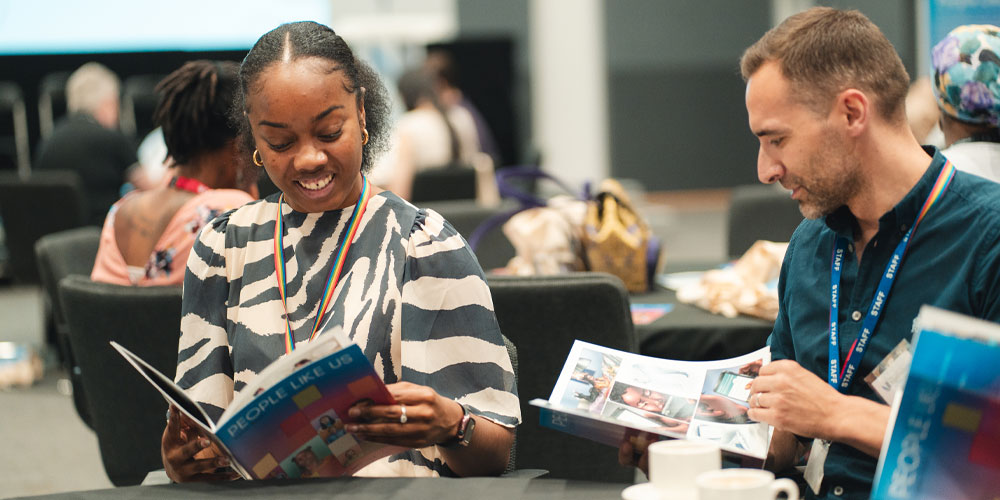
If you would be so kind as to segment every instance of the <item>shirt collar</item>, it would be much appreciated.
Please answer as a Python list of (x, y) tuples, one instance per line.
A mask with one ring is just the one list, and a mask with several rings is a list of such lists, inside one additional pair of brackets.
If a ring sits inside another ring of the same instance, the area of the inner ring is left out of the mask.
[[(941, 170), (944, 166), (946, 159), (935, 146), (923, 146), (923, 148), (932, 158), (928, 168), (917, 183), (895, 207), (880, 217), (879, 222), (879, 232), (900, 226), (899, 229), (906, 232), (915, 220), (932, 189)], [(824, 218), (827, 226), (841, 236), (852, 238), (858, 225), (855, 217), (845, 204)], [(904, 230), (901, 225), (906, 225)]]

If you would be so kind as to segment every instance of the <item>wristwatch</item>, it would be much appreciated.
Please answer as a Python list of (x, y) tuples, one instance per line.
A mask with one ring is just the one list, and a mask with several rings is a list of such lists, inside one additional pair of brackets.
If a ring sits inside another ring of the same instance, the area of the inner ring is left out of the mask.
[(455, 437), (444, 444), (444, 446), (468, 446), (470, 443), (473, 435), (476, 422), (471, 413), (468, 406), (461, 404), (463, 415), (459, 423), (457, 433)]

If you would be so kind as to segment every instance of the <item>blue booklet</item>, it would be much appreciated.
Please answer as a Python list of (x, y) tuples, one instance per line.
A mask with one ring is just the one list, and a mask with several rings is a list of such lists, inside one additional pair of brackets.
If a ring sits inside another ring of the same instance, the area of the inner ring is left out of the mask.
[(915, 341), (911, 365), (902, 391), (896, 395), (890, 425), (883, 445), (871, 498), (875, 500), (890, 499), (935, 499), (946, 498), (954, 500), (995, 498), (1000, 492), (1000, 358), (1000, 325), (924, 305), (915, 322)]
[(402, 451), (402, 448), (363, 440), (345, 431), (345, 424), (353, 421), (348, 415), (349, 407), (366, 400), (376, 404), (394, 404), (394, 399), (359, 346), (349, 340), (340, 327), (335, 327), (312, 341), (271, 363), (237, 394), (217, 422), (212, 421), (201, 406), (172, 381), (136, 355), (114, 342), (112, 346), (171, 403), (190, 418), (230, 461), (232, 468), (247, 479), (349, 476), (378, 459)]

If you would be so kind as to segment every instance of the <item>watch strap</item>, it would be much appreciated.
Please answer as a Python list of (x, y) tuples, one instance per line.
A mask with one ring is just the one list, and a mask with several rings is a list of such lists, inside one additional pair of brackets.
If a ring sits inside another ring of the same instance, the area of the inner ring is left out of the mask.
[(461, 404), (463, 415), (459, 422), (456, 436), (441, 444), (444, 446), (468, 446), (471, 440), (473, 430), (475, 426), (475, 422), (472, 417), (472, 414), (468, 406)]

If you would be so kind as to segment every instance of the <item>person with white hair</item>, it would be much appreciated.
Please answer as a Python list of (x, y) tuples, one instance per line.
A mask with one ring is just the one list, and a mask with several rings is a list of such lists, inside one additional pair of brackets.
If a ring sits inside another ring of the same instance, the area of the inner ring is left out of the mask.
[(109, 69), (97, 62), (88, 62), (72, 73), (66, 84), (67, 116), (60, 120), (49, 137), (39, 145), (33, 169), (42, 170), (74, 170), (80, 173), (83, 183), (85, 199), (87, 203), (87, 222), (98, 226), (103, 222), (109, 208), (119, 197), (120, 189), (126, 178), (126, 171), (137, 161), (135, 145), (118, 128), (120, 86), (118, 77)]

